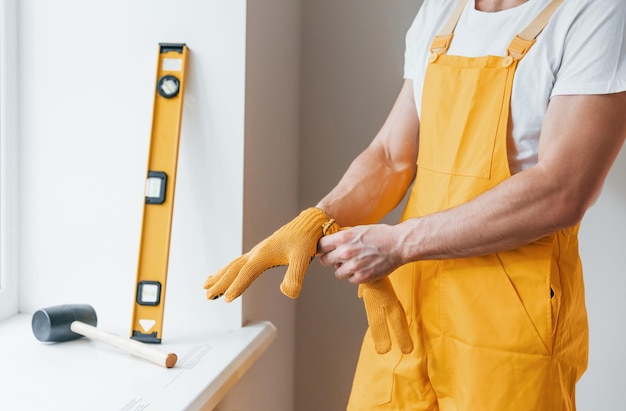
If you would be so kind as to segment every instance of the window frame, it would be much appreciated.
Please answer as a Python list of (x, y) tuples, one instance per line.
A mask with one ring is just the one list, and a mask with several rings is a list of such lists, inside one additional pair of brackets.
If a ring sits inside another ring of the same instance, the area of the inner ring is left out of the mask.
[(0, 320), (17, 314), (19, 310), (19, 297), (17, 259), (17, 232), (18, 220), (17, 209), (17, 173), (18, 169), (17, 148), (17, 107), (18, 103), (17, 84), (17, 0), (0, 0)]

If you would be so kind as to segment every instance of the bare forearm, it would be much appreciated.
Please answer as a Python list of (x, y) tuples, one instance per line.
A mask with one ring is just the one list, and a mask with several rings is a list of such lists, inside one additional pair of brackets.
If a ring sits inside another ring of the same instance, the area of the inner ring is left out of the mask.
[[(540, 145), (539, 164), (508, 179), (493, 189), (458, 207), (419, 219), (411, 220), (398, 227), (403, 240), (403, 258), (408, 260), (450, 258), (487, 254), (511, 249), (531, 242), (556, 231), (577, 224), (597, 196), (626, 136), (626, 123), (620, 110), (626, 103), (626, 92), (614, 95), (556, 97), (551, 103), (544, 125)], [(595, 122), (586, 121), (587, 114), (596, 118)]]
[(414, 176), (414, 172), (411, 168), (395, 170), (387, 166), (385, 162), (375, 150), (366, 151), (356, 158), (337, 186), (316, 205), (324, 210), (342, 226), (350, 226), (375, 223), (396, 207), (402, 199)]
[(513, 177), (491, 190), (460, 206), (421, 218), (412, 219), (396, 226), (402, 243), (402, 259), (406, 262), (427, 259), (442, 259), (484, 255), (513, 249), (541, 238), (554, 232), (577, 224), (586, 208), (585, 201), (580, 198), (566, 198), (571, 195), (560, 188), (554, 179), (546, 178), (540, 169), (532, 169)]
[(398, 205), (404, 196), (414, 177), (416, 169), (417, 145), (419, 122), (414, 101), (412, 81), (406, 79), (392, 110), (370, 146), (355, 159), (336, 187), (318, 203), (318, 207), (324, 210), (342, 226), (351, 226), (376, 222)]

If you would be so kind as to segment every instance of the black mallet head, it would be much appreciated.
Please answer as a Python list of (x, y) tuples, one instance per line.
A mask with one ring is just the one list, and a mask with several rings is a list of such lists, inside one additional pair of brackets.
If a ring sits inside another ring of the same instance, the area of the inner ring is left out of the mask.
[(62, 342), (77, 339), (83, 336), (72, 331), (70, 327), (73, 321), (79, 321), (93, 326), (97, 326), (97, 318), (95, 310), (92, 306), (85, 304), (75, 304), (71, 305), (63, 305), (45, 308), (35, 312), (32, 318), (32, 329), (35, 336), (38, 340), (45, 342)]

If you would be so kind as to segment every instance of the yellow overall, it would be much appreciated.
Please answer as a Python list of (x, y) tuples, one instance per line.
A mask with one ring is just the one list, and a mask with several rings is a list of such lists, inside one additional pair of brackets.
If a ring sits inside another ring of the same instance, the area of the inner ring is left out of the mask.
[[(487, 256), (411, 263), (396, 270), (390, 277), (406, 312), (415, 348), (411, 354), (402, 354), (396, 345), (389, 354), (376, 355), (369, 329), (364, 339), (348, 406), (348, 410), (535, 411), (575, 410), (575, 384), (587, 367), (588, 332), (581, 264), (578, 253), (577, 226), (553, 234), (520, 248)], [(562, 0), (555, 0), (523, 31), (510, 44), (506, 56), (465, 57), (446, 55), (453, 32), (466, 0), (462, 1), (433, 43), (424, 84), (416, 178), (402, 220), (423, 216), (459, 205), (490, 189), (511, 176), (507, 156), (507, 138), (510, 102), (515, 69)]]

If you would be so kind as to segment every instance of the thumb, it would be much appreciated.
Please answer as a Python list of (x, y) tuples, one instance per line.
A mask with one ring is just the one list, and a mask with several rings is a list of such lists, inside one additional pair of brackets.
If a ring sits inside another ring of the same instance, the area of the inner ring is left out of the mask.
[(294, 299), (298, 297), (302, 287), (302, 284), (306, 270), (310, 262), (313, 258), (313, 256), (301, 255), (290, 260), (288, 268), (280, 287), (281, 292), (288, 297)]

